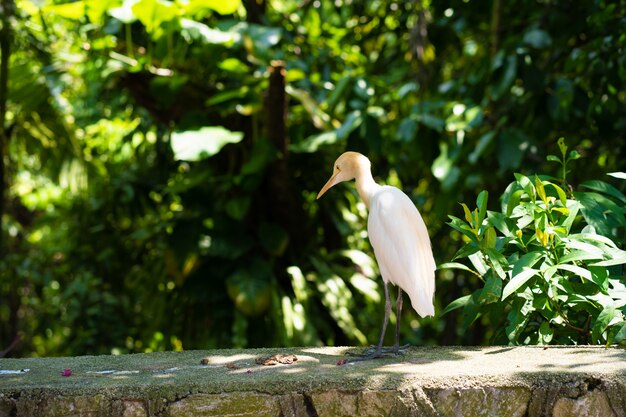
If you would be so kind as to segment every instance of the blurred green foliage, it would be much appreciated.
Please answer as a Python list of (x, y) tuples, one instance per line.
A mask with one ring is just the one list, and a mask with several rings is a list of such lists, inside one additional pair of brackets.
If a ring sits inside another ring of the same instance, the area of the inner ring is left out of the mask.
[[(566, 178), (571, 190), (557, 180), (541, 179), (552, 192), (559, 186), (577, 204), (588, 225), (623, 248), (624, 230), (601, 221), (602, 207), (592, 203), (610, 200), (619, 208), (608, 215), (616, 225), (623, 221), (623, 201), (606, 191), (608, 182), (623, 192), (623, 181), (605, 177), (606, 172), (623, 171), (626, 127), (626, 43), (624, 2), (603, 0), (530, 2), (493, 0), (490, 4), (468, 1), (346, 1), (82, 0), (71, 2), (16, 0), (12, 26), (7, 116), (2, 127), (10, 137), (4, 152), (8, 175), (0, 266), (0, 350), (19, 337), (11, 355), (56, 355), (224, 347), (338, 344), (363, 344), (375, 340), (383, 314), (380, 280), (366, 232), (366, 210), (351, 186), (342, 187), (318, 203), (314, 197), (332, 171), (333, 160), (347, 148), (369, 155), (377, 179), (404, 189), (420, 209), (429, 228), (437, 263), (447, 262), (468, 242), (461, 231), (445, 226), (447, 215), (463, 216), (458, 201), (471, 201), (482, 190), (493, 196), (504, 194), (513, 172), (531, 200), (537, 189), (536, 172)], [(500, 325), (515, 326), (515, 317), (503, 324), (489, 319), (489, 313), (468, 318), (457, 311), (425, 321), (405, 308), (402, 339), (416, 344), (481, 344), (507, 340), (493, 337)], [(438, 272), (436, 302), (438, 312), (455, 299), (482, 291), (484, 283), (472, 271), (447, 269)], [(283, 110), (273, 94), (272, 67), (280, 73), (279, 59), (285, 64), (286, 122), (277, 124)], [(581, 158), (559, 168), (545, 160), (548, 154), (558, 154), (557, 140), (563, 136)], [(502, 203), (493, 198), (478, 205), (481, 210), (500, 209)], [(520, 332), (511, 342), (522, 341)]]

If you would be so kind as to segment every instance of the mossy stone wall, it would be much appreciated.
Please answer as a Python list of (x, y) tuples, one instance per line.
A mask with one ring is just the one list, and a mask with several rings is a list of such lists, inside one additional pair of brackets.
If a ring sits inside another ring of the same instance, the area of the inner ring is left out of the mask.
[[(345, 354), (351, 348), (323, 348), (228, 350), (173, 352), (116, 356), (90, 356), (63, 358), (0, 359), (0, 417), (81, 416), (97, 417), (200, 416), (265, 416), (270, 417), (309, 416), (509, 416), (532, 417), (611, 416), (626, 417), (626, 352), (618, 348), (584, 347), (505, 347), (465, 348), (413, 348), (404, 356), (344, 364)], [(263, 365), (255, 361), (275, 354), (295, 355), (297, 360), (290, 364)]]

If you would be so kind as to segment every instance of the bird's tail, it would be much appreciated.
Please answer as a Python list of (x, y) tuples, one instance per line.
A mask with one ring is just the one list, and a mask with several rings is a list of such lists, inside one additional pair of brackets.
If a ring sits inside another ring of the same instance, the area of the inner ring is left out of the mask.
[(410, 295), (411, 302), (414, 309), (421, 317), (434, 316), (435, 313), (433, 299), (433, 295), (429, 296), (425, 291), (420, 291), (420, 293), (416, 295), (412, 296)]
[(428, 253), (429, 254), (422, 254), (420, 261), (425, 267), (421, 268), (420, 274), (423, 276), (415, 281), (416, 285), (409, 294), (413, 308), (421, 317), (434, 316), (435, 312), (434, 305), (435, 279), (435, 272), (436, 266), (432, 254)]

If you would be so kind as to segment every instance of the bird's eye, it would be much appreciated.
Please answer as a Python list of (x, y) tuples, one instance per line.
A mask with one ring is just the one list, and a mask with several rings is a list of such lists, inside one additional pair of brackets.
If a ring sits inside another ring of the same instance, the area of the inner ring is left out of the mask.
[(339, 165), (336, 165), (335, 169), (339, 171), (340, 169)]

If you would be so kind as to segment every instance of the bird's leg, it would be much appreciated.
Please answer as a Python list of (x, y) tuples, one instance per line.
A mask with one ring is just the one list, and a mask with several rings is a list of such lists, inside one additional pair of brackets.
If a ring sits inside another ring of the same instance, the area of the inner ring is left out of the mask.
[(385, 280), (384, 284), (385, 304), (385, 314), (383, 323), (380, 335), (378, 344), (376, 350), (380, 356), (386, 331), (386, 329), (391, 312), (391, 302), (389, 294), (388, 284)]
[[(381, 334), (381, 338), (378, 345), (374, 351), (374, 346), (367, 351), (371, 354), (375, 352), (379, 352), (379, 356), (386, 354), (396, 354), (394, 355), (404, 354), (404, 351), (409, 347), (408, 343), (407, 345), (400, 346), (399, 342), (400, 336), (401, 313), (403, 304), (403, 290), (398, 287), (398, 294), (396, 304), (396, 320), (394, 344), (392, 347), (382, 347), (382, 340), (384, 337), (384, 328)], [(391, 307), (386, 304), (386, 309), (390, 316)], [(385, 300), (391, 300), (387, 296)], [(386, 328), (386, 323), (384, 325)]]
[[(395, 332), (394, 345), (391, 347), (382, 347), (382, 338), (383, 334), (376, 349), (380, 351), (380, 357), (384, 354), (393, 354), (397, 355), (405, 353), (403, 352), (409, 347), (408, 343), (407, 345), (400, 346), (399, 342), (400, 336), (400, 332), (401, 314), (403, 303), (403, 290), (398, 287), (398, 294), (396, 304), (396, 321)], [(370, 352), (374, 352), (374, 350), (370, 348)], [(389, 306), (389, 314), (391, 310)]]
[(359, 361), (373, 359), (383, 356), (383, 349), (382, 347), (387, 325), (391, 312), (391, 301), (389, 295), (388, 285), (387, 282), (384, 282), (385, 306), (385, 314), (381, 331), (378, 344), (375, 348), (367, 349), (361, 354), (347, 353), (353, 356), (357, 356), (359, 357), (351, 360), (352, 361)]
[(348, 352), (348, 355), (355, 356), (358, 358), (351, 359), (350, 362), (369, 360), (379, 358), (391, 354), (397, 355), (405, 353), (403, 351), (410, 345), (400, 346), (399, 343), (399, 336), (402, 305), (403, 303), (403, 293), (402, 289), (398, 288), (398, 296), (396, 304), (396, 324), (395, 341), (393, 347), (383, 347), (384, 338), (391, 313), (391, 301), (387, 282), (384, 282), (385, 304), (385, 314), (379, 340), (377, 345), (367, 349), (362, 354)]
[(409, 345), (399, 346), (400, 327), (401, 319), (401, 314), (403, 303), (403, 290), (398, 286), (398, 294), (396, 304), (396, 320), (395, 339), (393, 349), (393, 353), (398, 354), (403, 353), (402, 351), (406, 349)]
[(400, 330), (401, 314), (403, 299), (403, 290), (398, 286), (398, 293), (396, 305), (396, 329), (395, 334), (394, 349), (395, 353), (399, 353), (399, 336)]

